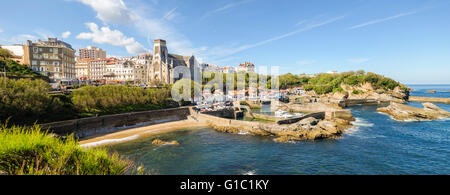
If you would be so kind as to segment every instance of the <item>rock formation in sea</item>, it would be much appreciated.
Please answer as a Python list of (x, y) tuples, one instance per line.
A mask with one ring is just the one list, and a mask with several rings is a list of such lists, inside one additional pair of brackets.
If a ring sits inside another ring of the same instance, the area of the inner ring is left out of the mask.
[(378, 108), (377, 111), (380, 112), (385, 113), (393, 117), (394, 119), (402, 121), (408, 121), (415, 120), (419, 121), (428, 120), (434, 120), (443, 118), (450, 117), (450, 113), (446, 111), (431, 103), (424, 103), (422, 104), (424, 108), (423, 109), (410, 106), (393, 102), (388, 106), (386, 107)]
[(180, 144), (176, 141), (169, 141), (171, 142), (160, 140), (161, 139), (157, 139), (153, 140), (152, 144), (157, 146), (166, 145), (178, 145)]

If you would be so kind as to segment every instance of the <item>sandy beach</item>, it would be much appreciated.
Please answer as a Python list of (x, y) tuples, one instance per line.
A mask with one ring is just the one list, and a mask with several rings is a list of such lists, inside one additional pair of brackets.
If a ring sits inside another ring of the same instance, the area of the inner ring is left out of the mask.
[(149, 136), (166, 133), (187, 128), (205, 127), (209, 126), (207, 124), (191, 120), (185, 120), (181, 121), (171, 122), (166, 123), (153, 125), (142, 127), (134, 128), (117, 132), (99, 136), (97, 136), (80, 140), (79, 143), (81, 147), (95, 147), (115, 144), (122, 143), (138, 139), (144, 137)]

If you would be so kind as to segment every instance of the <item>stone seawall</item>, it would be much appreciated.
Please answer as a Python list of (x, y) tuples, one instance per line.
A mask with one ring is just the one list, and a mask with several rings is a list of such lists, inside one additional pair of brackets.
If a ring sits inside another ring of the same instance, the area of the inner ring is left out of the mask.
[(101, 134), (116, 132), (131, 126), (149, 125), (182, 120), (185, 120), (190, 114), (189, 108), (182, 107), (184, 108), (179, 108), (148, 111), (109, 115), (79, 119), (43, 124), (39, 124), (45, 129), (50, 129), (50, 132), (63, 136), (68, 135), (73, 133), (75, 137), (80, 138)]
[(353, 106), (358, 105), (377, 105), (381, 103), (383, 103), (382, 102), (375, 99), (348, 99), (341, 101), (337, 104), (341, 107), (344, 108)]

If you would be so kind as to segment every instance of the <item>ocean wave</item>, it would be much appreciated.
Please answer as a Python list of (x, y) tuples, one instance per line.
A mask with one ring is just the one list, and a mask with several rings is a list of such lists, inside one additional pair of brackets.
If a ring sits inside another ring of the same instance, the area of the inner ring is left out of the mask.
[(351, 123), (355, 126), (364, 127), (373, 127), (374, 125), (374, 124), (369, 122), (364, 119), (360, 118), (356, 118), (354, 119), (356, 120)]
[(367, 127), (373, 127), (374, 125), (374, 124), (369, 122), (364, 119), (360, 118), (355, 118), (355, 121), (352, 122), (353, 127), (350, 128), (345, 131), (345, 134), (350, 135), (354, 135), (362, 129), (360, 128)]
[(135, 136), (124, 137), (126, 138), (114, 139), (107, 139), (95, 142), (79, 145), (82, 147), (94, 147), (108, 144), (115, 143), (123, 142), (137, 139), (138, 137), (139, 139), (139, 135), (133, 135)]

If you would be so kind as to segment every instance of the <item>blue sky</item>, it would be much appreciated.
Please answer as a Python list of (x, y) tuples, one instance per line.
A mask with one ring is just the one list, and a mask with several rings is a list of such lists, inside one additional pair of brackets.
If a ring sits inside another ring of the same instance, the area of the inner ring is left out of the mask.
[(250, 61), (259, 66), (280, 66), (281, 73), (315, 73), (333, 70), (344, 71), (361, 69), (382, 74), (408, 84), (450, 84), (450, 2), (446, 0), (328, 0), (183, 0), (17, 0), (1, 2), (4, 9), (0, 13), (0, 44), (24, 43), (28, 39), (44, 39), (48, 37), (57, 37), (71, 44), (75, 49), (92, 45), (106, 49), (110, 56), (128, 56), (152, 50), (152, 40), (161, 38), (168, 40), (169, 52), (187, 55), (193, 54), (203, 62), (224, 66), (236, 66), (241, 62)]

